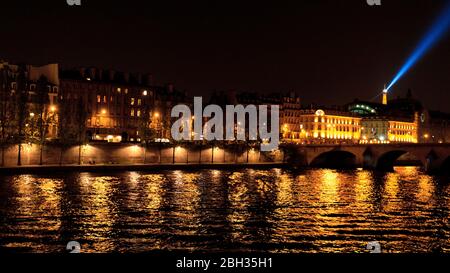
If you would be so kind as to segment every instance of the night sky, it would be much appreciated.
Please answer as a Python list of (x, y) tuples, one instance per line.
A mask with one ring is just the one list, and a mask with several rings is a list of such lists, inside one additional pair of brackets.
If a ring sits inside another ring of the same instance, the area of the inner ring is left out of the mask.
[[(15, 63), (20, 62), (39, 64), (58, 62), (64, 67), (93, 66), (131, 72), (151, 72), (158, 84), (173, 83), (179, 89), (186, 90), (192, 95), (208, 95), (214, 90), (240, 90), (264, 92), (297, 91), (305, 104), (314, 103), (331, 105), (348, 103), (356, 98), (369, 100), (381, 92), (383, 85), (389, 83), (435, 18), (445, 1), (433, 0), (382, 0), (382, 7), (367, 6), (366, 0), (321, 0), (273, 1), (216, 1), (186, 0), (180, 1), (82, 0), (82, 7), (69, 7), (64, 0), (42, 1), (3, 0), (0, 4), (0, 59)], [(405, 95), (408, 88), (429, 108), (450, 112), (450, 35), (448, 35), (392, 89), (394, 97)]]

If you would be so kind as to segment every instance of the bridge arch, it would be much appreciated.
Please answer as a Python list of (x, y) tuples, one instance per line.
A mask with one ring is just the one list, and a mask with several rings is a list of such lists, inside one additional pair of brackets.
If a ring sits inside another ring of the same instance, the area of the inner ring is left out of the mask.
[(391, 151), (385, 152), (385, 153), (378, 157), (378, 159), (376, 163), (376, 168), (377, 170), (386, 171), (393, 171), (394, 169), (395, 164), (399, 158), (400, 159), (403, 156), (408, 154), (416, 158), (423, 166), (423, 161), (419, 159), (416, 155), (412, 153), (407, 150), (393, 150)]
[(357, 159), (356, 155), (348, 151), (334, 150), (335, 151), (330, 151), (322, 153), (317, 156), (311, 161), (310, 166), (313, 167), (327, 168), (338, 169), (344, 169), (355, 168), (357, 165)]
[(366, 148), (362, 156), (363, 156), (363, 167), (371, 169), (372, 167), (376, 165), (376, 159), (372, 150), (369, 146), (368, 148)]

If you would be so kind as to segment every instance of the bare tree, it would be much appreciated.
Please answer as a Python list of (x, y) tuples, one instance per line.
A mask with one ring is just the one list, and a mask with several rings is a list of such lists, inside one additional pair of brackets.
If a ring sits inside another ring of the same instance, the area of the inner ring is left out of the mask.
[(144, 157), (143, 161), (145, 165), (147, 154), (147, 150), (150, 142), (155, 138), (157, 133), (155, 132), (157, 131), (152, 128), (152, 113), (151, 109), (150, 104), (148, 101), (144, 101), (144, 102), (139, 120), (139, 125), (138, 130), (140, 138), (144, 148)]
[(77, 136), (77, 143), (79, 147), (78, 158), (78, 165), (81, 165), (82, 146), (86, 143), (86, 126), (87, 114), (87, 110), (85, 106), (86, 105), (84, 101), (82, 96), (80, 96), (77, 101), (76, 106), (76, 114)]
[(39, 143), (40, 150), (39, 161), (39, 165), (43, 165), (43, 148), (45, 143), (45, 139), (47, 130), (47, 127), (51, 117), (54, 115), (48, 115), (48, 109), (46, 109), (46, 104), (47, 106), (49, 102), (48, 91), (48, 82), (46, 76), (41, 76), (37, 83), (36, 88), (36, 108), (38, 116), (37, 123), (38, 130), (36, 136)]
[(15, 93), (15, 103), (17, 107), (17, 130), (15, 136), (15, 140), (18, 145), (18, 150), (17, 165), (20, 166), (22, 165), (22, 147), (23, 143), (26, 139), (26, 133), (24, 129), (26, 126), (28, 110), (28, 101), (27, 80), (25, 71), (25, 67), (21, 66), (19, 69), (17, 80), (17, 89)]
[(59, 164), (62, 165), (63, 161), (63, 156), (66, 151), (71, 147), (77, 145), (79, 142), (79, 138), (78, 136), (79, 132), (78, 121), (76, 120), (77, 116), (78, 105), (76, 102), (74, 105), (73, 101), (68, 98), (63, 96), (59, 102), (59, 109), (61, 109), (59, 116), (58, 122), (59, 132), (58, 139), (59, 137), (60, 153)]
[(0, 68), (0, 137), (1, 155), (1, 159), (0, 166), (5, 166), (5, 149), (11, 144), (15, 126), (13, 125), (16, 121), (13, 92), (11, 85), (14, 80), (13, 76), (13, 72), (6, 66)]

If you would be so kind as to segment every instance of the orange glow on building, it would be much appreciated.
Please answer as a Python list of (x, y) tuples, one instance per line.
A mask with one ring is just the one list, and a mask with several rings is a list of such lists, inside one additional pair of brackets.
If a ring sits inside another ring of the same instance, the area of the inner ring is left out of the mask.
[(333, 111), (333, 110), (325, 112), (324, 110), (302, 110), (299, 118), (299, 122), (301, 130), (300, 137), (300, 141), (305, 144), (335, 143), (340, 142), (356, 143), (360, 140), (361, 124), (361, 119), (345, 112)]
[(418, 143), (418, 126), (416, 122), (400, 121), (395, 121), (389, 120), (385, 118), (368, 118), (362, 120), (362, 137), (360, 143), (363, 144), (377, 144), (400, 143)]

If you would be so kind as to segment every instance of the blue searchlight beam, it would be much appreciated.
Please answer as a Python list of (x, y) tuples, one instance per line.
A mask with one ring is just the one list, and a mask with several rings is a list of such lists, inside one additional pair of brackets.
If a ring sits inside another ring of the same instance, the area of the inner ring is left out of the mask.
[(422, 39), (411, 55), (407, 60), (398, 73), (385, 90), (389, 90), (392, 86), (396, 84), (399, 79), (404, 76), (417, 61), (442, 38), (447, 31), (450, 26), (450, 2), (449, 2), (433, 24)]

